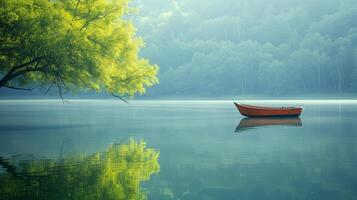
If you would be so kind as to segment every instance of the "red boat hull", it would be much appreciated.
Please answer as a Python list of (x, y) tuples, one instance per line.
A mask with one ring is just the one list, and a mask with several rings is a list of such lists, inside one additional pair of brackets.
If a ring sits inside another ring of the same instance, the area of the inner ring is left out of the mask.
[(260, 107), (235, 103), (234, 101), (234, 103), (241, 114), (248, 117), (295, 117), (300, 116), (302, 111), (302, 107)]

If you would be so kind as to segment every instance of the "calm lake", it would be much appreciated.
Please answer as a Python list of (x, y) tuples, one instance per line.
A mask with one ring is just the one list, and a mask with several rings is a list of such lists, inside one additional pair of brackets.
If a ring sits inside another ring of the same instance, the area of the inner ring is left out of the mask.
[(62, 102), (55, 100), (2, 101), (0, 103), (0, 199), (151, 199), (155, 200), (174, 199), (186, 200), (235, 199), (258, 199), (286, 200), (290, 199), (339, 200), (357, 199), (357, 101), (244, 101), (258, 105), (303, 105), (304, 109), (301, 118), (278, 119), (243, 119), (231, 101), (131, 101), (129, 105), (116, 101), (103, 100)]

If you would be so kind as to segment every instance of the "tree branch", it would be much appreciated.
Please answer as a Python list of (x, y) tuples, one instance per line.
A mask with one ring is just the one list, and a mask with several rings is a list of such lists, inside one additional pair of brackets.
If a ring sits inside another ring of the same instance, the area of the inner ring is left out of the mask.
[(2, 86), (13, 89), (19, 90), (32, 91), (32, 89), (26, 88), (17, 87), (8, 85), (7, 84), (3, 84)]
[(110, 10), (108, 10), (105, 14), (104, 12), (102, 16), (101, 13), (96, 15), (96, 16), (93, 17), (88, 19), (89, 20), (86, 20), (84, 24), (80, 29), (80, 31), (81, 31), (89, 25), (90, 25), (91, 22), (97, 20), (99, 20), (105, 18), (111, 14), (112, 14), (112, 13), (114, 9)]
[(38, 57), (30, 61), (14, 67), (13, 66), (12, 70), (16, 70), (29, 65), (38, 61), (42, 59), (43, 58), (45, 57)]
[(129, 102), (122, 97), (113, 93), (112, 92), (112, 96), (113, 96), (120, 99), (126, 103), (129, 104)]
[(106, 49), (108, 49), (107, 46), (102, 43), (94, 38), (95, 37), (91, 35), (86, 38), (91, 41), (96, 44), (97, 44), (103, 48)]
[(38, 68), (36, 65), (35, 67), (29, 68), (27, 68), (23, 70), (17, 72), (12, 75), (11, 76), (10, 78), (12, 79), (17, 77), (18, 76), (29, 72), (33, 72), (38, 71), (46, 73), (45, 68)]
[[(0, 86), (5, 84), (10, 80), (14, 78), (20, 74), (19, 72), (18, 72), (14, 74), (13, 73), (17, 70), (30, 65), (36, 62), (37, 62), (43, 58), (44, 57), (40, 57), (36, 58), (32, 60), (25, 63), (21, 64), (17, 66), (12, 67), (8, 73), (0, 80)], [(25, 72), (26, 72), (26, 70), (22, 70)]]

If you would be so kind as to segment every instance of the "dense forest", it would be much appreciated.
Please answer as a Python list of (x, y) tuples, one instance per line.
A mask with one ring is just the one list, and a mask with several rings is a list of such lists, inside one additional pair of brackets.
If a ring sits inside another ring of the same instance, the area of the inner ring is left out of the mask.
[(357, 93), (357, 0), (290, 0), (286, 1), (274, 0), (228, 0), (224, 1), (214, 0), (195, 1), (185, 0), (133, 0), (132, 5), (138, 7), (139, 12), (132, 17), (140, 35), (147, 44), (140, 54), (160, 66), (159, 80), (160, 84), (150, 89), (147, 94), (153, 97), (186, 96), (201, 96), (264, 95), (336, 94)]

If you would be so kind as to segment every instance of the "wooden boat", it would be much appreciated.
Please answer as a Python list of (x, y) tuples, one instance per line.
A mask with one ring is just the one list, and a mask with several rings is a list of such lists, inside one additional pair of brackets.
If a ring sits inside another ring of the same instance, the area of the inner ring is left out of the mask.
[(234, 102), (234, 103), (241, 114), (248, 117), (299, 117), (302, 111), (302, 107), (262, 107), (247, 105), (242, 104)]
[(239, 125), (236, 127), (235, 132), (239, 132), (252, 129), (254, 128), (266, 126), (290, 126), (301, 127), (302, 125), (301, 119), (298, 117), (266, 117), (254, 118), (248, 117), (240, 120)]

